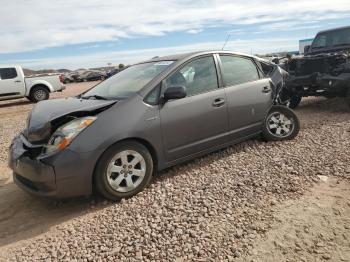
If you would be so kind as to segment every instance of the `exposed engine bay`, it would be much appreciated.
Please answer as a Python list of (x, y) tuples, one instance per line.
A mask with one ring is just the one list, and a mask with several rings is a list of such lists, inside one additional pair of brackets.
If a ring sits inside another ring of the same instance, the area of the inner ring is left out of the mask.
[(329, 97), (342, 96), (346, 96), (350, 87), (350, 56), (349, 52), (340, 52), (338, 53), (328, 53), (291, 58), (286, 61), (283, 66), (289, 74), (289, 76), (286, 81), (286, 88), (290, 96), (324, 96)]

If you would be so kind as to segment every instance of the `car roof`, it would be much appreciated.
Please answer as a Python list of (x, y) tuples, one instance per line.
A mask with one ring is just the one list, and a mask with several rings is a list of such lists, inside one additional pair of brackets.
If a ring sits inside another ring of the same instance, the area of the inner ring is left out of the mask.
[(350, 26), (344, 26), (342, 27), (341, 27), (330, 29), (325, 30), (321, 31), (320, 30), (317, 34), (329, 32), (334, 31), (345, 29), (346, 29), (350, 28)]
[(142, 63), (154, 62), (167, 61), (178, 61), (185, 60), (189, 58), (198, 56), (202, 55), (211, 54), (230, 54), (249, 57), (259, 59), (258, 57), (252, 55), (244, 54), (239, 52), (235, 52), (223, 50), (213, 50), (211, 51), (200, 51), (185, 53), (178, 54), (166, 56), (158, 57), (158, 56), (148, 60), (141, 62)]

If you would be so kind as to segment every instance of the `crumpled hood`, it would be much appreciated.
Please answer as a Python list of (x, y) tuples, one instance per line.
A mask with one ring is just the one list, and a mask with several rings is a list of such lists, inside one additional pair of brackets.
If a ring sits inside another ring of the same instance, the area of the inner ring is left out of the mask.
[(28, 125), (26, 130), (24, 133), (30, 143), (38, 143), (42, 142), (46, 140), (51, 136), (52, 128), (52, 122), (61, 118), (68, 115), (78, 116), (89, 115), (89, 113), (93, 113), (94, 111), (109, 107), (117, 102), (115, 101), (97, 100), (91, 99), (65, 98), (60, 99), (56, 99), (43, 101), (35, 105), (29, 117), (28, 121)]

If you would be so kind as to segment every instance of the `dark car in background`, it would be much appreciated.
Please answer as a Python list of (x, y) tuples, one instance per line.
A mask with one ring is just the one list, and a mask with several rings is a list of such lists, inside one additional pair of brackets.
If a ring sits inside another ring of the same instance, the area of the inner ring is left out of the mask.
[(75, 82), (75, 80), (72, 75), (73, 74), (67, 74), (63, 75), (63, 83), (66, 84)]
[(270, 78), (265, 74), (259, 59), (246, 55), (219, 51), (186, 54), (157, 58), (131, 66), (77, 97), (50, 100), (37, 104), (29, 115), (27, 128), (13, 140), (10, 150), (9, 164), (13, 171), (15, 183), (28, 192), (43, 196), (68, 197), (91, 194), (94, 188), (105, 197), (114, 200), (130, 197), (138, 193), (149, 184), (153, 175), (158, 171), (242, 141), (262, 135), (267, 140), (282, 140), (295, 138), (299, 130), (299, 122), (292, 110), (286, 107), (273, 105), (275, 90)]
[(100, 80), (104, 80), (106, 77), (106, 73), (104, 72), (88, 70), (80, 74), (76, 77), (76, 81), (78, 82), (95, 81)]

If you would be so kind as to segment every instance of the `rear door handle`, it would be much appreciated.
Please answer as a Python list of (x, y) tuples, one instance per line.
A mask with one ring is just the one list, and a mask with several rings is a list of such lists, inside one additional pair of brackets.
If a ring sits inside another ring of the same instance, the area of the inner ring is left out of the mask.
[(212, 106), (216, 107), (220, 107), (224, 105), (225, 104), (225, 100), (222, 98), (218, 98), (214, 100), (212, 104)]
[(17, 83), (20, 83), (22, 81), (19, 80), (17, 80), (13, 82)]
[(264, 86), (262, 90), (263, 93), (267, 93), (271, 92), (271, 88), (267, 86)]

